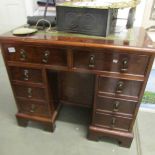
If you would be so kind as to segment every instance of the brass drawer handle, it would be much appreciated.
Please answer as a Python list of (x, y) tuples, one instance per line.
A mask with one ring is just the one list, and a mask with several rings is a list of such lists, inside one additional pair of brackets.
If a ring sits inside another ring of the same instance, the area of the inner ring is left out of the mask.
[(21, 61), (25, 61), (27, 56), (26, 51), (22, 49), (20, 51), (20, 59)]
[(126, 59), (125, 58), (122, 62), (121, 72), (127, 72), (128, 70), (128, 60)]
[(89, 62), (89, 66), (88, 64), (89, 68), (94, 68), (95, 66), (95, 56), (94, 55), (90, 55)]
[(33, 113), (35, 112), (36, 108), (35, 104), (31, 104), (31, 107), (30, 112)]
[(116, 118), (114, 117), (112, 117), (111, 123), (111, 127), (114, 128), (116, 124)]
[(124, 86), (124, 82), (123, 81), (119, 81), (117, 84), (116, 91), (116, 93), (121, 94), (123, 91)]
[(42, 61), (43, 63), (47, 63), (48, 61), (48, 60), (50, 53), (49, 51), (45, 51)]
[(29, 80), (29, 70), (25, 69), (24, 72), (24, 79), (25, 81)]
[(113, 104), (113, 110), (114, 112), (118, 112), (119, 111), (119, 107), (120, 103), (121, 102), (117, 101)]
[(32, 88), (28, 88), (27, 92), (28, 94), (28, 98), (31, 98), (32, 96)]

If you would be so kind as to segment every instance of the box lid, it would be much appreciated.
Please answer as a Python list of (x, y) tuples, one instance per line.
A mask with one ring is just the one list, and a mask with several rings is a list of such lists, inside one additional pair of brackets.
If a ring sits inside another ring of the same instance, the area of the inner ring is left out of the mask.
[(103, 9), (115, 9), (131, 7), (136, 7), (137, 4), (139, 4), (140, 0), (66, 0), (65, 2), (59, 3), (58, 2), (57, 6), (74, 7), (83, 8), (88, 8)]

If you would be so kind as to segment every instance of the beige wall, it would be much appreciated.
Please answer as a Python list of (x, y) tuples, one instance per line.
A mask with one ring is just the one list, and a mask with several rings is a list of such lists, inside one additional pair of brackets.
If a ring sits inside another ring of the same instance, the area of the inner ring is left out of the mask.
[(22, 25), (26, 23), (26, 16), (24, 1), (20, 0), (0, 0), (0, 34), (10, 30), (18, 26)]
[(37, 4), (36, 1), (38, 0), (25, 0), (26, 14), (28, 16), (33, 16), (34, 12), (37, 8)]

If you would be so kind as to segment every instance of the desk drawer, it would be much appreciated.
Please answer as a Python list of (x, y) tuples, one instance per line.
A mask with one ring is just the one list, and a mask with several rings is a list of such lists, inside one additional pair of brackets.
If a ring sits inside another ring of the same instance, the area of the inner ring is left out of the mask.
[(7, 60), (10, 61), (24, 62), (33, 63), (38, 63), (49, 64), (59, 66), (67, 66), (67, 54), (66, 50), (61, 48), (55, 47), (50, 48), (49, 46), (30, 46), (14, 44), (7, 45), (9, 44), (5, 45), (4, 44), (4, 48), (6, 52)]
[(103, 111), (112, 113), (117, 114), (121, 114), (133, 116), (137, 103), (138, 102), (126, 100), (121, 99), (113, 98), (98, 96), (97, 95), (96, 101), (96, 105), (95, 109), (99, 111)]
[(28, 101), (19, 99), (17, 100), (19, 107), (19, 111), (23, 113), (26, 113), (31, 115), (42, 116), (47, 116), (49, 115), (49, 111), (46, 104), (40, 104), (41, 102), (40, 103), (32, 101)]
[(112, 50), (110, 50), (106, 49), (104, 52), (104, 50), (101, 52), (96, 52), (79, 50), (75, 50), (73, 56), (74, 54), (74, 67), (76, 68), (80, 68), (94, 70), (102, 71), (115, 72), (131, 74), (144, 75), (148, 61), (149, 57), (145, 55), (127, 54), (120, 53), (116, 52), (112, 52)]
[(99, 77), (98, 80), (98, 92), (101, 93), (108, 95), (110, 95), (114, 96), (114, 95), (118, 97), (124, 96), (125, 97), (131, 97), (138, 98), (139, 96), (139, 94), (141, 90), (143, 82), (139, 81), (127, 80), (114, 78), (108, 77)]
[(31, 87), (27, 86), (13, 85), (16, 97), (21, 97), (29, 99), (31, 99), (44, 100), (42, 101), (46, 100), (45, 94), (45, 90), (43, 88)]
[(36, 46), (35, 51), (37, 51), (37, 53), (40, 53), (40, 57), (38, 59), (38, 63), (48, 64), (58, 66), (67, 66), (67, 51), (66, 49), (58, 48), (55, 47), (51, 48), (45, 46), (43, 47), (37, 47)]
[(35, 54), (33, 46), (27, 46), (15, 44), (6, 44), (5, 46), (4, 44), (5, 53), (6, 51), (7, 60), (10, 61), (26, 62), (32, 62), (34, 57), (36, 58), (37, 55), (38, 57), (37, 53), (35, 57)]
[(98, 111), (95, 115), (94, 124), (97, 126), (108, 128), (117, 130), (121, 130), (128, 131), (130, 127), (130, 125), (132, 121), (132, 119), (125, 117), (120, 117), (115, 115), (111, 115), (102, 113), (98, 113)]
[(14, 67), (9, 67), (11, 74), (11, 78), (12, 80), (21, 81), (30, 82), (39, 83), (43, 83), (42, 72), (40, 69), (32, 69), (28, 68)]

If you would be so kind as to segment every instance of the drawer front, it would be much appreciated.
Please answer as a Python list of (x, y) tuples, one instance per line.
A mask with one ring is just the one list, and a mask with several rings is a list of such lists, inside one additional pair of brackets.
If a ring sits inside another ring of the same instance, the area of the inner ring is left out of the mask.
[(12, 80), (24, 81), (27, 82), (42, 83), (43, 83), (42, 75), (42, 71), (38, 69), (23, 68), (19, 67), (9, 67), (11, 74)]
[(139, 97), (140, 90), (141, 92), (142, 84), (143, 82), (138, 81), (126, 80), (119, 79), (115, 78), (103, 77), (99, 77), (98, 84), (98, 90), (99, 92), (111, 95), (116, 95), (122, 97), (120, 96), (125, 96), (137, 98)]
[(49, 116), (49, 109), (48, 111), (47, 105), (43, 104), (38, 104), (38, 102), (31, 101), (19, 100), (19, 99), (17, 100), (19, 107), (19, 111), (22, 113), (24, 113), (32, 115), (41, 116)]
[(37, 53), (40, 53), (40, 56), (38, 60), (38, 63), (48, 64), (52, 65), (61, 66), (67, 66), (67, 53), (66, 49), (56, 48), (41, 47), (37, 47), (36, 46), (35, 51), (37, 51)]
[[(67, 66), (67, 53), (65, 49), (57, 48), (51, 48), (44, 46), (46, 47), (38, 46), (27, 46), (12, 44), (8, 45), (5, 45), (4, 48), (6, 52), (8, 62), (9, 61), (25, 62), (34, 63), (38, 63), (49, 64), (54, 65)], [(14, 51), (15, 52), (10, 52), (10, 51)]]
[(130, 125), (132, 121), (132, 119), (123, 117), (119, 117), (115, 115), (111, 115), (102, 113), (96, 113), (95, 116), (94, 123), (96, 126), (100, 126), (103, 127), (117, 130), (121, 130), (128, 131), (130, 127)]
[(75, 50), (74, 53), (74, 66), (75, 68), (79, 68), (95, 70), (102, 71), (115, 72), (132, 74), (143, 75), (145, 74), (145, 72), (149, 57), (145, 55), (127, 54), (116, 53), (109, 50), (108, 52), (108, 50), (100, 52), (93, 52), (89, 51)]
[(96, 110), (109, 112), (112, 113), (121, 114), (125, 114), (125, 115), (127, 114), (132, 116), (134, 113), (137, 103), (138, 102), (124, 100), (115, 98), (109, 98), (105, 97), (97, 96), (96, 101)]
[(45, 92), (43, 88), (39, 88), (33, 87), (23, 86), (16, 85), (12, 86), (14, 87), (14, 92), (15, 90), (16, 97), (22, 97), (30, 99), (31, 99), (46, 100), (45, 96)]
[(33, 60), (33, 58), (38, 57), (37, 53), (35, 56), (34, 48), (31, 46), (27, 46), (15, 44), (6, 44), (8, 45), (4, 45), (5, 52), (6, 52), (7, 59), (8, 61), (12, 61), (27, 62), (32, 62)]

